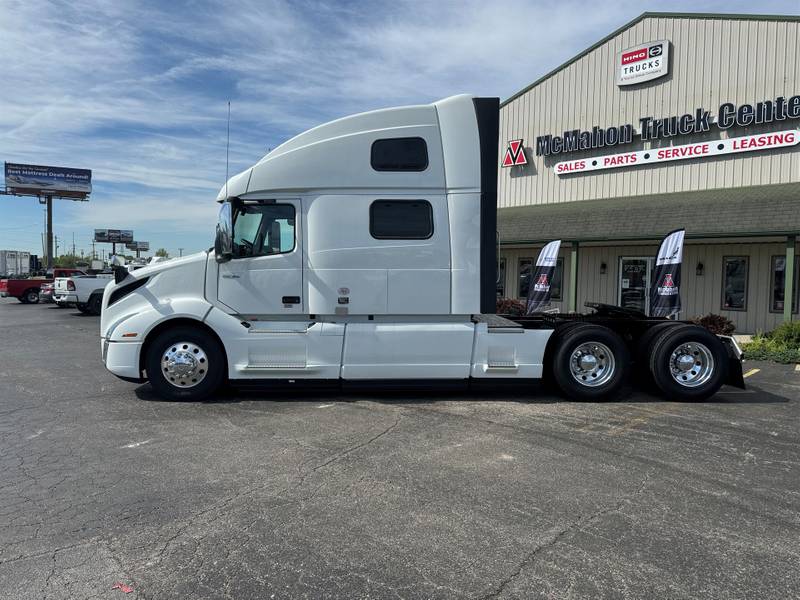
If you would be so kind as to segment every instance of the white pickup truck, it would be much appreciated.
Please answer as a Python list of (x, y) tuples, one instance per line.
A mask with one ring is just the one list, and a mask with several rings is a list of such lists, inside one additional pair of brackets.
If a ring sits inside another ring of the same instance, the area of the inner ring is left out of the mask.
[(113, 278), (113, 274), (98, 274), (96, 275), (86, 275), (56, 278), (54, 283), (53, 300), (59, 307), (74, 306), (80, 311), (87, 314), (100, 315), (104, 288)]
[(494, 314), (497, 259), (496, 216), (499, 100), (459, 95), (428, 105), (395, 108), (354, 115), (313, 128), (271, 151), (254, 166), (228, 180), (216, 199), (221, 205), (214, 249), (131, 272), (119, 267), (103, 294), (100, 343), (105, 366), (126, 381), (149, 381), (159, 395), (173, 399), (201, 399), (213, 394), (224, 381), (243, 386), (299, 385), (304, 382), (385, 386), (455, 382), (465, 385), (502, 380), (527, 381), (549, 377), (567, 397), (586, 400), (614, 397), (634, 368), (647, 373), (662, 393), (672, 398), (699, 399), (713, 395), (725, 381), (742, 387), (741, 356), (734, 342), (687, 323), (654, 318), (623, 308), (594, 304), (592, 315), (540, 315), (510, 319)]

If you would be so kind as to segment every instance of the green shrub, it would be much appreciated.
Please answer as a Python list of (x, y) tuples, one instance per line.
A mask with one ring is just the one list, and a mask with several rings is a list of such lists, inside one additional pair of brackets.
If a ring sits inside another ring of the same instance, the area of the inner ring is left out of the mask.
[(710, 313), (702, 317), (698, 316), (691, 319), (692, 323), (702, 326), (715, 335), (732, 335), (735, 330), (735, 325), (731, 320), (724, 316), (712, 313)]
[(800, 321), (793, 321), (784, 323), (779, 326), (769, 334), (770, 339), (774, 340), (778, 343), (788, 346), (789, 348), (800, 349)]
[(781, 363), (800, 363), (800, 322), (791, 322), (783, 324), (768, 334), (759, 333), (754, 336), (752, 341), (743, 345), (743, 349), (746, 358), (757, 360), (770, 360)]
[(510, 298), (497, 298), (496, 305), (496, 314), (504, 315), (519, 316), (524, 315), (526, 310), (526, 304), (519, 300)]

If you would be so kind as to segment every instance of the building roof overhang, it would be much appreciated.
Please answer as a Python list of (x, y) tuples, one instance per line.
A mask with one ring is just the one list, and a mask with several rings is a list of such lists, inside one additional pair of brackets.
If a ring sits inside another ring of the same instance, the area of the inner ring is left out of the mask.
[(685, 227), (687, 238), (732, 238), (800, 235), (800, 182), (767, 186), (711, 189), (687, 193), (658, 194), (627, 198), (618, 198), (501, 208), (498, 212), (498, 228), (501, 245), (537, 244), (556, 239), (565, 241), (592, 242), (646, 240), (658, 239), (676, 228)]

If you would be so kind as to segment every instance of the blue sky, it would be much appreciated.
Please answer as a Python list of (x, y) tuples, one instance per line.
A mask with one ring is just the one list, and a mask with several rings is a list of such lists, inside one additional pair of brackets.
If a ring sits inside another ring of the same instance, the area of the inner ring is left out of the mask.
[[(4, 78), (0, 91), (0, 161), (92, 168), (95, 187), (89, 203), (57, 201), (54, 231), (66, 243), (88, 250), (93, 228), (133, 229), (136, 237), (176, 254), (181, 246), (186, 253), (210, 247), (216, 216), (215, 195), (224, 182), (227, 100), (232, 106), (230, 173), (235, 173), (255, 163), (266, 151), (307, 128), (347, 114), (398, 104), (427, 102), (461, 92), (507, 97), (645, 10), (721, 12), (799, 13), (799, 1), (670, 2), (649, 6), (638, 1), (488, 2), (484, 0), (409, 2), (285, 2), (270, 0), (139, 2), (116, 0), (0, 0), (0, 57)], [(42, 210), (34, 199), (0, 195), (0, 249), (26, 249), (41, 255)]]

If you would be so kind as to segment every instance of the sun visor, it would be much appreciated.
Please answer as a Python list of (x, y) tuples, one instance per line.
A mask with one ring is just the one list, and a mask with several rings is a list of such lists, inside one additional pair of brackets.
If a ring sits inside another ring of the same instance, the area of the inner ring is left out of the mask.
[(250, 168), (232, 177), (228, 180), (227, 185), (223, 185), (218, 194), (217, 198), (217, 202), (224, 202), (227, 198), (240, 196), (246, 194), (252, 170), (252, 168)]

